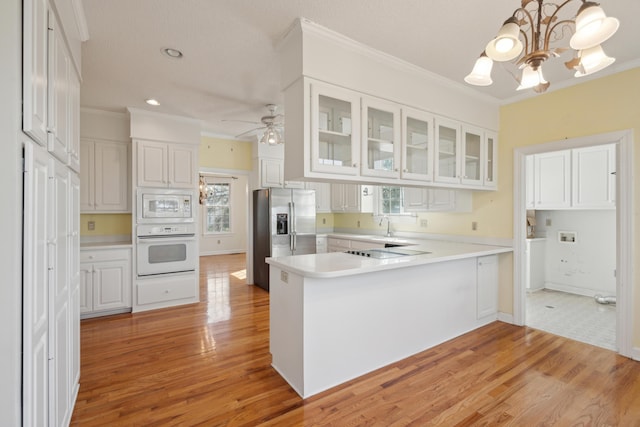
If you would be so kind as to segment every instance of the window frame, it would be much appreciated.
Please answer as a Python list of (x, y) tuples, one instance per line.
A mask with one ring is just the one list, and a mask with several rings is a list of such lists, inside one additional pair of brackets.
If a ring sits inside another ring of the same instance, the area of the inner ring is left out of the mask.
[[(205, 198), (202, 207), (203, 211), (202, 220), (202, 235), (216, 235), (218, 236), (234, 234), (233, 207), (233, 201), (234, 193), (232, 180), (223, 178), (205, 178), (205, 187), (207, 195), (209, 194), (209, 186), (222, 185), (228, 186), (228, 200), (226, 205), (209, 205), (209, 197)], [(228, 208), (228, 229), (223, 231), (209, 231), (209, 208), (214, 207), (220, 207), (220, 206)]]

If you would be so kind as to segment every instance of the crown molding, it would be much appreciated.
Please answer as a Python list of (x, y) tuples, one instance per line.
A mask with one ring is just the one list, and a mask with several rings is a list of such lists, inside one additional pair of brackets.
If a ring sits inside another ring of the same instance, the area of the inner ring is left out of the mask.
[(84, 113), (98, 115), (107, 116), (117, 118), (126, 119), (130, 118), (126, 112), (120, 112), (105, 110), (93, 107), (81, 107), (79, 112)]
[(71, 0), (71, 4), (75, 19), (79, 34), (80, 40), (81, 42), (85, 42), (89, 40), (89, 32), (85, 14), (83, 6), (81, 0)]

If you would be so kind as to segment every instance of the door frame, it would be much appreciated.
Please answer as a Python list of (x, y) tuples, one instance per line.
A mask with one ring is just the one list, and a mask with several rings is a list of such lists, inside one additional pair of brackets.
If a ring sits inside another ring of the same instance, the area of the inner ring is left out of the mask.
[(514, 168), (513, 205), (514, 231), (513, 322), (517, 325), (525, 325), (526, 300), (524, 259), (526, 234), (526, 213), (525, 194), (526, 190), (525, 157), (532, 154), (613, 143), (616, 143), (616, 262), (617, 313), (616, 341), (619, 354), (640, 361), (640, 353), (634, 355), (633, 342), (633, 262), (634, 258), (633, 247), (634, 232), (633, 215), (633, 195), (634, 191), (633, 172), (633, 130), (619, 131), (573, 138), (516, 148), (514, 152)]

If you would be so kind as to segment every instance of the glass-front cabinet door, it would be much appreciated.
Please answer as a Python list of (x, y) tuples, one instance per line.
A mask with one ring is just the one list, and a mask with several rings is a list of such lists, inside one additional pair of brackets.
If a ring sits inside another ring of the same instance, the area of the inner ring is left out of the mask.
[(396, 178), (400, 177), (400, 107), (395, 104), (372, 98), (362, 98), (363, 120), (362, 125), (362, 162), (361, 175)]
[(310, 87), (311, 97), (311, 171), (350, 175), (356, 175), (359, 171), (359, 147), (360, 117), (359, 113), (360, 99), (357, 93), (337, 87), (320, 83), (312, 82)]
[(461, 128), (463, 133), (461, 159), (461, 180), (462, 184), (483, 186), (484, 149), (483, 136), (483, 130), (481, 129), (465, 125)]
[(401, 178), (406, 179), (425, 181), (433, 181), (433, 154), (434, 148), (433, 125), (434, 121), (433, 116), (425, 112), (408, 108), (402, 108), (402, 140), (401, 159), (402, 163)]
[(489, 188), (497, 188), (497, 135), (492, 132), (485, 131), (485, 157), (484, 162), (485, 166), (484, 171), (484, 187)]
[(438, 182), (453, 183), (460, 183), (460, 164), (459, 160), (460, 142), (460, 124), (454, 121), (441, 118), (436, 118), (435, 123), (435, 171), (434, 169), (435, 176), (434, 180)]

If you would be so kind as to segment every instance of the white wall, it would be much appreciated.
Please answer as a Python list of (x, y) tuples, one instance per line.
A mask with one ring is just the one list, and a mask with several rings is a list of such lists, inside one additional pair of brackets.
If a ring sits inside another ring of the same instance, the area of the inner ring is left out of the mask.
[(80, 133), (81, 138), (98, 138), (103, 140), (118, 141), (126, 142), (130, 140), (130, 123), (128, 114), (124, 113), (117, 113), (94, 109), (81, 108)]
[(247, 247), (248, 209), (248, 175), (233, 175), (238, 179), (206, 177), (207, 182), (231, 182), (231, 207), (232, 211), (231, 226), (232, 232), (228, 234), (218, 234), (212, 235), (203, 233), (205, 229), (206, 211), (203, 204), (200, 208), (201, 210), (200, 219), (201, 217), (200, 256), (246, 252)]
[(3, 426), (19, 426), (21, 422), (20, 408), (21, 378), (21, 320), (22, 276), (21, 272), (22, 236), (22, 170), (21, 166), (22, 148), (22, 141), (27, 139), (21, 131), (21, 52), (22, 45), (21, 28), (22, 1), (18, 0), (1, 0), (0, 5), (0, 50), (4, 53), (0, 70), (0, 153), (0, 194), (3, 201), (1, 210), (0, 233), (2, 240), (0, 247), (0, 270), (2, 274), (2, 284), (0, 288), (0, 336), (2, 340), (0, 347), (0, 411)]
[[(536, 211), (536, 218), (537, 222), (536, 237), (547, 237), (545, 251), (545, 288), (570, 292), (590, 296), (597, 294), (610, 295), (616, 295), (616, 280), (614, 273), (616, 266), (616, 227), (615, 210), (562, 210), (558, 211)], [(576, 232), (576, 243), (560, 242), (558, 238), (558, 231)], [(551, 220), (551, 226), (546, 226), (547, 220)]]

